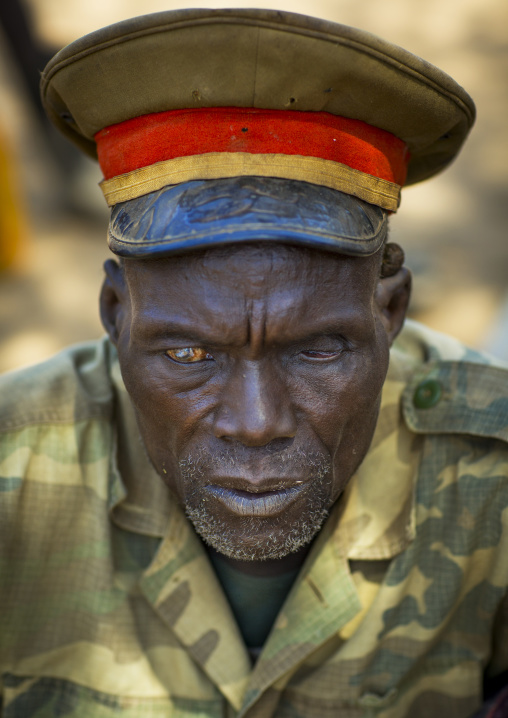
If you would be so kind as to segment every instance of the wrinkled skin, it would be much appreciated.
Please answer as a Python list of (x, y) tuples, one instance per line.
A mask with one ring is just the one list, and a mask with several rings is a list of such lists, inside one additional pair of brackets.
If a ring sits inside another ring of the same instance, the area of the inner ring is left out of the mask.
[(367, 452), (375, 428), (391, 343), (402, 326), (409, 295), (410, 275), (403, 267), (392, 277), (379, 279), (380, 257), (356, 258), (278, 245), (261, 244), (226, 250), (216, 249), (166, 260), (126, 260), (123, 269), (110, 259), (100, 302), (103, 322), (117, 348), (124, 381), (134, 405), (142, 438), (154, 467), (187, 510), (201, 536), (243, 570), (264, 575), (289, 569), (303, 560), (310, 541)]

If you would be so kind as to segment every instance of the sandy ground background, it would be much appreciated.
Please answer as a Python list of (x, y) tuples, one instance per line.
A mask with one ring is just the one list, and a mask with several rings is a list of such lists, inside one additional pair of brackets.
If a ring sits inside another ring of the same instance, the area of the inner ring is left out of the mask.
[[(451, 333), (467, 343), (508, 359), (508, 3), (504, 0), (316, 0), (308, 2), (279, 0), (258, 5), (311, 14), (371, 31), (408, 49), (445, 70), (469, 91), (477, 104), (478, 120), (469, 140), (454, 165), (437, 178), (404, 191), (401, 210), (392, 222), (392, 239), (404, 246), (415, 280), (412, 315), (439, 330)], [(27, 228), (16, 263), (0, 274), (0, 371), (41, 360), (67, 344), (102, 335), (97, 309), (97, 297), (102, 275), (101, 264), (109, 254), (105, 244), (107, 213), (97, 185), (101, 173), (92, 162), (72, 156), (72, 150), (59, 145), (60, 163), (55, 162), (55, 152), (34, 113), (6, 41), (0, 33), (0, 132), (13, 160), (15, 183)], [(181, 7), (256, 6), (254, 2), (210, 3), (203, 0), (197, 3), (143, 0), (25, 0), (37, 39), (55, 50), (87, 32), (137, 14)], [(68, 154), (72, 171), (62, 170)]]

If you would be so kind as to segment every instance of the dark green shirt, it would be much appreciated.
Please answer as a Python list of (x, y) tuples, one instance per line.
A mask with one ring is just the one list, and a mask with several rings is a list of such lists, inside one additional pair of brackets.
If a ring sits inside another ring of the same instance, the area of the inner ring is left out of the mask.
[(246, 645), (250, 649), (262, 648), (269, 634), (273, 624), (297, 576), (299, 568), (275, 577), (253, 576), (247, 574), (234, 568), (219, 555), (211, 552), (210, 557), (238, 624)]

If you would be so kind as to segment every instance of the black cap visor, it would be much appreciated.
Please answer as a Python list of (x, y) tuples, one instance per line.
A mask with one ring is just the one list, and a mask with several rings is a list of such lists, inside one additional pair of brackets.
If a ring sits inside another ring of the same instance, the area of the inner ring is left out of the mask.
[(194, 181), (169, 187), (117, 205), (113, 208), (109, 229), (109, 247), (118, 256), (137, 258), (154, 258), (243, 242), (273, 241), (351, 255), (368, 256), (375, 253), (383, 243), (387, 229), (387, 213), (378, 207), (344, 193), (300, 181), (253, 177), (244, 177), (209, 181)]

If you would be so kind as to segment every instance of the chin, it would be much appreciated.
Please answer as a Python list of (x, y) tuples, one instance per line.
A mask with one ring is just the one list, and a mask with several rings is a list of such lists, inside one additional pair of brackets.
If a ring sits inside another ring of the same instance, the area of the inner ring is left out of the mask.
[(293, 521), (284, 516), (277, 519), (242, 518), (233, 521), (212, 515), (206, 507), (187, 507), (186, 512), (196, 531), (203, 541), (219, 553), (239, 561), (261, 561), (279, 559), (296, 552), (312, 541), (321, 528), (328, 515), (328, 510), (324, 508), (316, 508), (301, 514)]

